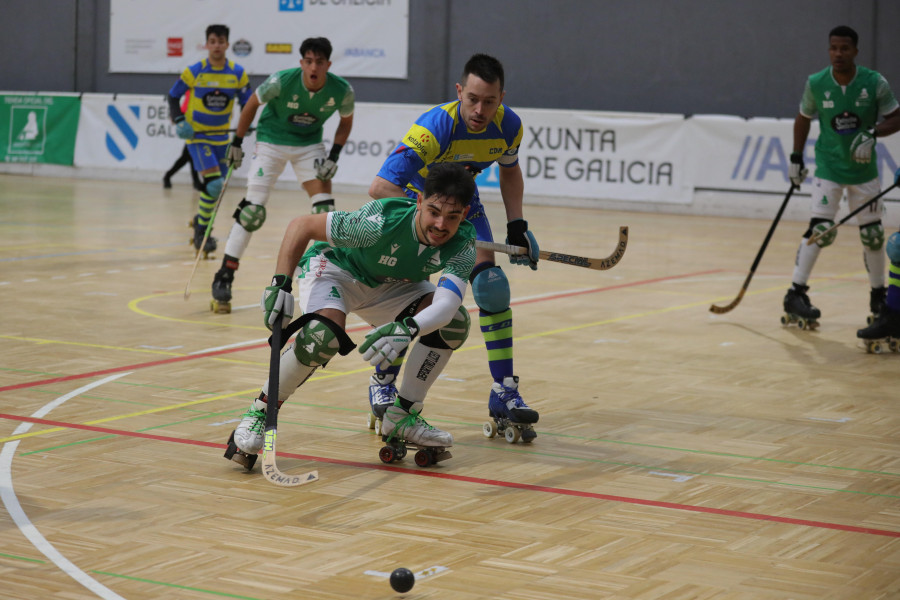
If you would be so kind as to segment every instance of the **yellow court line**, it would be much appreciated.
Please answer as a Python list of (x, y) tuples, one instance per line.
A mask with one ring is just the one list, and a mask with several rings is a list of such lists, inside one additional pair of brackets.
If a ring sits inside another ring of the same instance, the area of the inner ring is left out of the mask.
[[(523, 336), (515, 337), (515, 341), (538, 338), (597, 326), (649, 316), (653, 316), (700, 306), (707, 306), (711, 303), (728, 299), (731, 297), (719, 297), (712, 300), (701, 301), (628, 315), (561, 328)], [(255, 393), (258, 388), (251, 388), (246, 390), (214, 396), (209, 398), (120, 415), (87, 422), (83, 425), (94, 425), (161, 412), (180, 409), (241, 395)], [(368, 365), (357, 369), (325, 374), (310, 379), (310, 381), (339, 377), (368, 371), (372, 368)], [(49, 429), (36, 431), (0, 439), (0, 443), (53, 432), (67, 430), (64, 426)], [(777, 286), (746, 293), (745, 295), (757, 295), (780, 290), (785, 286)], [(484, 348), (484, 343), (476, 346), (467, 346), (454, 352), (461, 352), (478, 350)], [(815, 279), (811, 281), (820, 281), (823, 279)], [(844, 277), (848, 275), (840, 275), (836, 277)]]
[(164, 316), (148, 312), (138, 307), (138, 305), (141, 301), (167, 296), (178, 295), (182, 295), (184, 292), (165, 292), (163, 293), (153, 294), (137, 298), (128, 302), (128, 308), (134, 312), (147, 317), (175, 322), (196, 324), (209, 325), (220, 327), (238, 328), (267, 331), (264, 326), (251, 326), (228, 323), (216, 323), (206, 320), (198, 320), (186, 319)]

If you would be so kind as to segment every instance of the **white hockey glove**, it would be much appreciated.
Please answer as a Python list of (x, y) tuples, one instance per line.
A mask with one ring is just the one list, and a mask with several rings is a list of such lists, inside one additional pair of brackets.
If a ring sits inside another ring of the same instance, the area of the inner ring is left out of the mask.
[(333, 179), (338, 167), (335, 161), (330, 158), (326, 159), (315, 159), (314, 164), (316, 171), (316, 178), (322, 181), (327, 181)]
[(244, 154), (244, 153), (241, 147), (242, 145), (243, 138), (235, 135), (227, 149), (226, 158), (229, 165), (236, 169), (240, 168)]
[(872, 152), (876, 142), (876, 137), (873, 129), (872, 131), (860, 131), (850, 144), (850, 150), (853, 160), (859, 163), (870, 163), (872, 156)]
[(279, 322), (279, 317), (281, 317), (280, 325), (282, 329), (289, 325), (293, 316), (294, 298), (291, 292), (291, 278), (286, 275), (274, 275), (271, 286), (266, 287), (261, 300), (261, 307), (264, 312), (264, 321), (267, 328), (272, 331), (274, 325)]
[(365, 340), (359, 349), (365, 359), (373, 366), (386, 370), (409, 345), (418, 333), (418, 326), (412, 318), (408, 317), (401, 322), (388, 323), (370, 331), (366, 336)]
[(790, 155), (789, 178), (793, 185), (799, 188), (803, 182), (805, 182), (808, 172), (804, 165), (803, 157), (801, 152), (794, 152)]
[(175, 118), (176, 134), (180, 139), (189, 140), (194, 137), (194, 131), (192, 125), (187, 121), (183, 115)]

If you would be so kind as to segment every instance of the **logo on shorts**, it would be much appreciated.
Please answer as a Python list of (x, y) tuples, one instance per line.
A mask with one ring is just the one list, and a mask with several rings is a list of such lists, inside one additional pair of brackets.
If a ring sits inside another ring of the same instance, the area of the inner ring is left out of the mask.
[(340, 293), (336, 287), (334, 286), (333, 285), (328, 295), (329, 297), (336, 298), (340, 299), (341, 297)]

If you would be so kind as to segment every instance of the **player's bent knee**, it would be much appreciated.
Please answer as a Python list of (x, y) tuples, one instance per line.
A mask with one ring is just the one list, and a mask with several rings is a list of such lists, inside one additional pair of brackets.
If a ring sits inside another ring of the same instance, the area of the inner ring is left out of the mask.
[(471, 325), (471, 320), (465, 307), (460, 306), (453, 318), (448, 324), (435, 331), (424, 336), (420, 339), (424, 344), (430, 347), (435, 348), (455, 350), (462, 346), (468, 337)]
[(344, 356), (356, 346), (343, 329), (333, 321), (324, 316), (313, 313), (307, 313), (288, 327), (283, 336), (288, 337), (295, 331), (299, 330), (293, 349), (296, 357), (302, 364), (312, 367), (324, 366), (337, 352)]
[(474, 298), (477, 305), (486, 312), (493, 313), (503, 312), (509, 308), (511, 297), (509, 282), (501, 268), (497, 266), (490, 266), (477, 273), (472, 282), (472, 289)]
[[(819, 218), (813, 218), (807, 231), (804, 235), (805, 238), (809, 238), (814, 234), (819, 234), (833, 227), (835, 224), (832, 220)], [(833, 243), (837, 235), (837, 227), (828, 234), (817, 239), (815, 244), (821, 248), (829, 246)]]
[(888, 239), (886, 245), (886, 253), (890, 261), (896, 264), (900, 264), (900, 231), (899, 231), (892, 234)]
[(222, 177), (218, 176), (214, 178), (205, 180), (204, 190), (207, 195), (213, 198), (218, 198), (224, 186), (224, 181)]
[(877, 222), (859, 226), (861, 242), (865, 248), (876, 251), (881, 250), (884, 246), (884, 229), (880, 220)]
[(249, 232), (254, 232), (261, 228), (266, 219), (266, 210), (265, 206), (251, 203), (245, 198), (239, 204), (233, 215), (236, 222)]
[(312, 213), (315, 214), (326, 212), (331, 212), (335, 210), (335, 200), (329, 193), (318, 193), (311, 196)]

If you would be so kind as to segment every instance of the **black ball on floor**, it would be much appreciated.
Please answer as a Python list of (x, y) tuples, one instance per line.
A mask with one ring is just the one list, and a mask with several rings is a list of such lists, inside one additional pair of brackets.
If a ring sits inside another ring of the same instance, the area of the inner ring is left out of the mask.
[(397, 568), (391, 573), (390, 580), (390, 584), (393, 589), (398, 592), (403, 593), (407, 592), (413, 588), (415, 581), (414, 574), (409, 569), (403, 568)]

